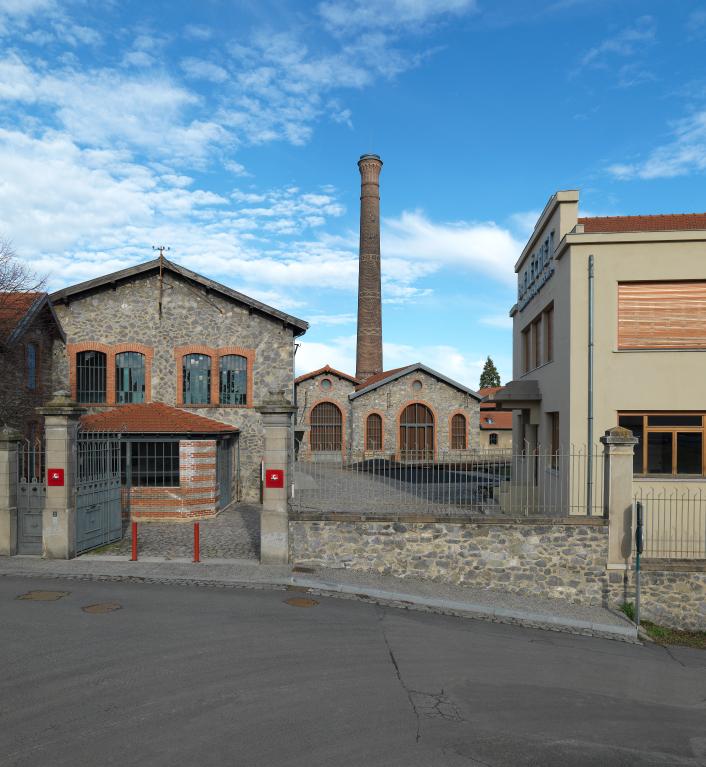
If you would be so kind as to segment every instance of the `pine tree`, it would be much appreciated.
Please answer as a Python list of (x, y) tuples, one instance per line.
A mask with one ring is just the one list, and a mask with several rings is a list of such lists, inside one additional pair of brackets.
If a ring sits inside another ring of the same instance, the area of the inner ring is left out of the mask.
[(488, 356), (480, 377), (479, 388), (496, 387), (500, 386), (501, 384), (500, 376), (495, 365), (490, 356)]

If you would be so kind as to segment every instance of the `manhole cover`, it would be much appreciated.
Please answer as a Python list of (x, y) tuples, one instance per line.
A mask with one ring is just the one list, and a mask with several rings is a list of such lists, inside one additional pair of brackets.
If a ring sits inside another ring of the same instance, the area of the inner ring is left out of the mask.
[(61, 591), (46, 591), (39, 590), (35, 591), (30, 591), (16, 598), (22, 600), (43, 601), (55, 601), (66, 596), (71, 592)]
[(106, 603), (99, 603), (82, 607), (83, 611), (90, 614), (103, 614), (122, 609), (122, 605), (114, 602), (108, 602)]
[(288, 605), (303, 608), (308, 608), (313, 607), (318, 605), (320, 603), (318, 601), (310, 598), (297, 597), (293, 597), (283, 601)]
[(292, 572), (301, 573), (307, 573), (311, 574), (316, 572), (314, 568), (302, 566), (295, 566), (292, 568)]

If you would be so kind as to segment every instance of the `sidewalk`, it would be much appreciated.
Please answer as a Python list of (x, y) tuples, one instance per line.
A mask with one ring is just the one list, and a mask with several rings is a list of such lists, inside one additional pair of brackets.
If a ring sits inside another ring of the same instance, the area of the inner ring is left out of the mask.
[(621, 614), (599, 606), (592, 607), (573, 604), (562, 600), (525, 596), (494, 590), (483, 589), (344, 570), (298, 568), (287, 565), (265, 566), (249, 559), (212, 559), (196, 564), (184, 559), (141, 557), (138, 562), (130, 562), (126, 556), (94, 555), (88, 554), (73, 560), (45, 560), (35, 557), (0, 557), (0, 576), (8, 576), (126, 581), (242, 588), (280, 588), (295, 587), (315, 594), (355, 598), (396, 607), (421, 610), (608, 638), (631, 642), (638, 642), (636, 627)]

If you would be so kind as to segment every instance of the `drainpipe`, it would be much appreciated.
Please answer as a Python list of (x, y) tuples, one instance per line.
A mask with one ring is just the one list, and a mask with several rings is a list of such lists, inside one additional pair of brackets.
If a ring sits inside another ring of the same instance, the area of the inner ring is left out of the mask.
[(589, 254), (588, 261), (588, 366), (587, 439), (587, 475), (586, 498), (586, 516), (592, 516), (593, 492), (593, 425), (594, 408), (593, 397), (594, 393), (593, 388), (594, 324), (594, 256)]

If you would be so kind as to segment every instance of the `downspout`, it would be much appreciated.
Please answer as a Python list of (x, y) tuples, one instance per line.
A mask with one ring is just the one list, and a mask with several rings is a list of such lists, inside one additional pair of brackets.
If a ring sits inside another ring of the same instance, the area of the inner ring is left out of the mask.
[(594, 256), (589, 254), (588, 261), (588, 375), (587, 428), (587, 472), (586, 495), (586, 516), (592, 516), (593, 494), (593, 454), (594, 450), (593, 441), (594, 411), (593, 370), (594, 356)]

